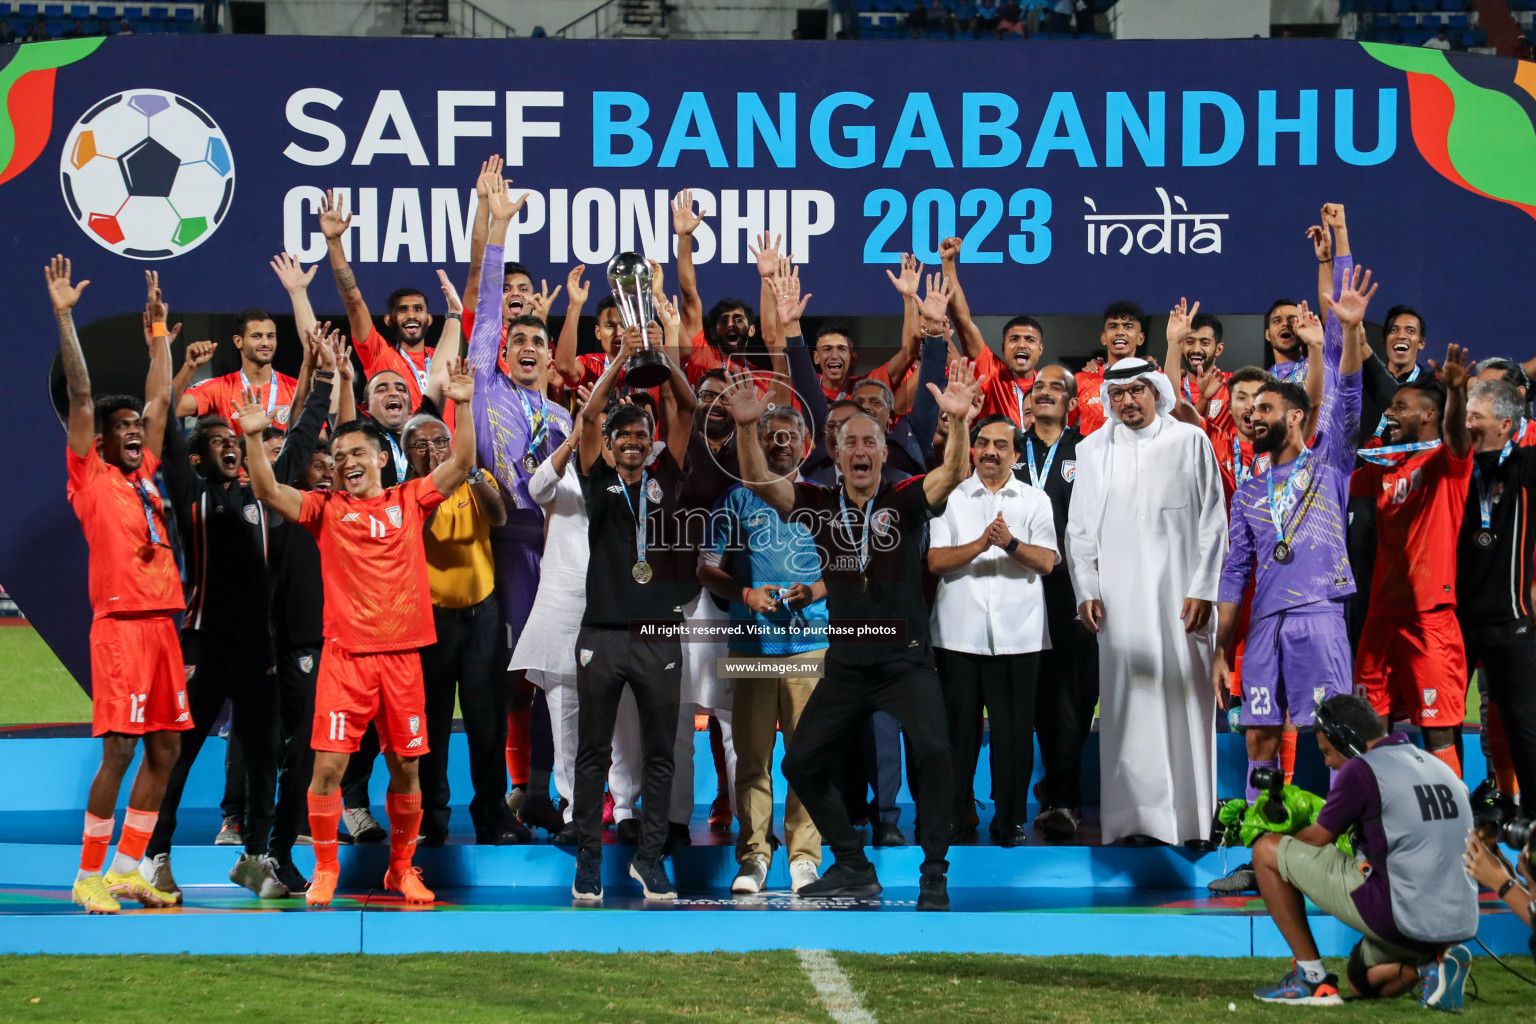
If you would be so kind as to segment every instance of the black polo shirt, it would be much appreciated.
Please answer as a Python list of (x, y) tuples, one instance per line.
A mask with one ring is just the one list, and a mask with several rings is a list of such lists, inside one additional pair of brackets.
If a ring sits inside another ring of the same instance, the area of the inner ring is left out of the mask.
[[(1048, 471), (1045, 465), (1051, 446), (1044, 443), (1032, 428), (1025, 436), (1026, 445), (1013, 469), (1015, 477), (1027, 484), (1033, 483), (1029, 467), (1029, 454), (1032, 446), (1035, 473), (1043, 473), (1042, 489), (1051, 502), (1059, 552), (1066, 552), (1065, 537), (1068, 514), (1076, 473), (1076, 447), (1084, 438), (1076, 427), (1067, 427), (1060, 435)], [(1049, 623), (1054, 626), (1070, 623), (1076, 616), (1077, 603), (1068, 571), (1064, 562), (1042, 579)]]
[[(870, 527), (869, 560), (862, 573), (858, 567), (866, 513), (849, 500), (846, 520), (840, 515), (839, 490), (803, 481), (795, 485), (794, 521), (806, 525), (816, 543), (833, 631), (829, 638), (828, 661), (863, 666), (901, 659), (932, 661), (928, 608), (921, 589), (927, 520), (943, 514), (943, 506), (929, 507), (923, 491), (924, 476), (914, 476), (893, 485), (883, 481), (867, 508)], [(837, 633), (838, 626), (896, 624), (897, 634), (854, 636)]]
[[(694, 430), (690, 436), (686, 459), (689, 471), (681, 487), (673, 536), (675, 540), (675, 558), (680, 580), (689, 584), (684, 600), (690, 602), (699, 589), (697, 578), (697, 558), (699, 550), (710, 543), (709, 517), (720, 497), (741, 480), (735, 436), (731, 436), (719, 450), (712, 450), (701, 432)], [(729, 603), (710, 595), (718, 609), (729, 612)]]
[(697, 584), (691, 577), (680, 579), (677, 554), (664, 542), (671, 530), (663, 523), (675, 515), (687, 471), (680, 469), (669, 451), (663, 450), (646, 469), (644, 479), (647, 497), (646, 523), (648, 551), (646, 560), (651, 567), (652, 578), (642, 585), (632, 577), (637, 558), (637, 516), (640, 506), (640, 483), (626, 485), (613, 467), (600, 458), (580, 478), (588, 515), (589, 555), (583, 625), (628, 630), (633, 620), (681, 621), (681, 607)]
[(1531, 620), (1530, 590), (1533, 570), (1533, 551), (1536, 547), (1531, 510), (1533, 493), (1536, 489), (1536, 448), (1515, 446), (1500, 466), (1500, 451), (1477, 453), (1473, 459), (1491, 498), (1497, 499), (1491, 510), (1490, 532), (1495, 539), (1488, 549), (1475, 544), (1477, 535), (1483, 532), (1476, 476), (1469, 484), (1467, 500), (1457, 546), (1457, 615), (1465, 621), (1486, 625)]

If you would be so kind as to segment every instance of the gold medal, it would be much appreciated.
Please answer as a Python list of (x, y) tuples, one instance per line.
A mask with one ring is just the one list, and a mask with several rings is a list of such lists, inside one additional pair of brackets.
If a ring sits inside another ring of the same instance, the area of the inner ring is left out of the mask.
[(653, 569), (649, 562), (645, 560), (639, 560), (632, 566), (632, 576), (636, 583), (643, 585), (651, 581), (653, 577)]
[(525, 457), (523, 464), (525, 468), (530, 474), (537, 470), (538, 462), (534, 455), (530, 451)]

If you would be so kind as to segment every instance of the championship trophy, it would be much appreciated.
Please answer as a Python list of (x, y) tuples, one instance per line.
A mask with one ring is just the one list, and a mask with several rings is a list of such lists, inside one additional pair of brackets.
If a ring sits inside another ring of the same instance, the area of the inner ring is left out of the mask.
[(670, 378), (671, 370), (664, 353), (651, 347), (646, 327), (656, 320), (655, 300), (652, 291), (653, 274), (649, 262), (639, 253), (625, 252), (617, 255), (608, 264), (606, 276), (617, 302), (624, 328), (639, 327), (642, 333), (642, 348), (627, 361), (624, 368), (626, 385), (634, 388), (647, 389), (662, 385)]

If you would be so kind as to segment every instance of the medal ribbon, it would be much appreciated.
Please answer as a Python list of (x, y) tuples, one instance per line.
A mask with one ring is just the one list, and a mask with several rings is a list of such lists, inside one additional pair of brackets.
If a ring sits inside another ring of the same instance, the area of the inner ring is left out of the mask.
[(1412, 453), (1433, 449), (1441, 445), (1441, 439), (1431, 441), (1363, 449), (1357, 449), (1357, 456), (1371, 463), (1384, 466), (1393, 466), (1398, 463), (1389, 456), (1406, 453)]
[[(1275, 528), (1278, 544), (1287, 544), (1287, 535), (1284, 524), (1285, 517), (1300, 498), (1295, 482), (1302, 473), (1310, 454), (1310, 450), (1304, 446), (1301, 453), (1281, 489), (1280, 495), (1276, 496), (1275, 479), (1276, 473), (1273, 468), (1265, 476), (1271, 521)], [(1307, 509), (1303, 508), (1301, 514), (1291, 526), (1292, 537), (1305, 515)]]
[(537, 449), (546, 441), (548, 434), (548, 417), (545, 397), (541, 394), (539, 412), (535, 414), (528, 400), (526, 390), (521, 387), (515, 386), (528, 426), (530, 436), (528, 442), (526, 455), (537, 455)]
[[(858, 556), (861, 576), (865, 573), (870, 559), (870, 519), (874, 502), (873, 496), (863, 509), (863, 526), (862, 533), (856, 542), (859, 546)], [(854, 531), (849, 521), (849, 512), (846, 501), (846, 490), (839, 490), (840, 515), (839, 520), (852, 539)]]
[(1056, 441), (1052, 443), (1044, 458), (1043, 464), (1037, 474), (1034, 455), (1033, 437), (1026, 437), (1026, 463), (1028, 467), (1032, 485), (1037, 488), (1044, 489), (1045, 483), (1049, 478), (1050, 471), (1061, 439), (1060, 434)]
[(147, 488), (143, 480), (135, 476), (133, 480), (133, 486), (141, 501), (148, 528), (149, 541), (153, 545), (158, 545), (162, 543), (162, 539), (154, 517), (154, 507), (150, 500)]
[(648, 471), (642, 470), (639, 486), (639, 494), (638, 513), (636, 509), (634, 500), (630, 498), (627, 485), (622, 488), (627, 503), (636, 519), (636, 534), (637, 564), (647, 562), (648, 540), (647, 533), (648, 517), (648, 498), (646, 488), (648, 480)]
[(397, 473), (397, 481), (404, 482), (408, 473), (409, 467), (404, 451), (392, 433), (387, 430), (382, 430), (384, 435), (390, 447)]
[(416, 364), (406, 355), (405, 360), (410, 367), (417, 380), (420, 392), (425, 395), (430, 375), (432, 352), (427, 350), (424, 355), (424, 369), (417, 369)]
[[(1483, 531), (1491, 530), (1493, 510), (1496, 506), (1496, 502), (1491, 496), (1490, 488), (1485, 485), (1482, 473), (1478, 465), (1474, 460), (1473, 469), (1473, 477), (1478, 496), (1481, 524)], [(1503, 446), (1496, 466), (1500, 467), (1513, 449), (1513, 438)]]
[(1257, 459), (1248, 465), (1244, 466), (1241, 448), (1241, 443), (1237, 434), (1233, 432), (1231, 439), (1233, 458), (1234, 473), (1238, 487), (1254, 477), (1253, 466), (1257, 464)]
[[(278, 389), (278, 383), (275, 374), (269, 384), (269, 390), (266, 408), (267, 416), (271, 417), (275, 411)], [(252, 391), (256, 390), (242, 369), (239, 372), (242, 388)]]

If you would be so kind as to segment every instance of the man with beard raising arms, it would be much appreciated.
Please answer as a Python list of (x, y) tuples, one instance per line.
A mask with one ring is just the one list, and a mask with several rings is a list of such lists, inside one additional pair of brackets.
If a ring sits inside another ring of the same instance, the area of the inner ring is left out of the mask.
[(1400, 386), (1387, 411), (1383, 447), (1358, 450), (1368, 464), (1353, 473), (1351, 495), (1375, 499), (1378, 542), (1369, 610), (1360, 637), (1355, 679), (1385, 723), (1406, 716), (1422, 727), (1425, 749), (1462, 774), (1454, 739), (1463, 719), (1468, 676), (1463, 641), (1456, 615), (1456, 547), (1473, 470), (1472, 445), (1466, 421), (1467, 368), (1464, 349), (1450, 344), (1437, 378), (1425, 376)]
[[(335, 193), (328, 191), (321, 204), (319, 218), (337, 288), (346, 309), (355, 346), (365, 375), (371, 381), (381, 371), (392, 371), (405, 383), (408, 398), (406, 416), (419, 405), (429, 377), (433, 350), (426, 347), (426, 335), (433, 321), (428, 311), (425, 293), (412, 288), (397, 288), (387, 299), (384, 323), (394, 336), (387, 340), (379, 333), (349, 265), (343, 243), (352, 219), (352, 213), (342, 211)], [(397, 460), (397, 480), (404, 480), (406, 469), (403, 454)], [(397, 432), (404, 422), (404, 417), (392, 428)], [(392, 486), (387, 477), (384, 486)]]
[(694, 201), (691, 190), (683, 190), (672, 201), (673, 226), (677, 239), (677, 268), (682, 334), (689, 339), (690, 348), (684, 365), (690, 384), (695, 386), (705, 371), (719, 367), (752, 374), (756, 378), (761, 374), (742, 358), (742, 353), (756, 334), (752, 308), (744, 301), (732, 298), (720, 300), (705, 314), (697, 283), (697, 273), (693, 263), (693, 234), (702, 221), (702, 214), (694, 214)]
[[(1326, 392), (1315, 441), (1308, 447), (1311, 399), (1296, 383), (1282, 382), (1262, 385), (1250, 414), (1255, 452), (1271, 457), (1268, 472), (1241, 485), (1232, 500), (1228, 553), (1221, 580), (1214, 682), (1219, 698), (1229, 692), (1230, 678), (1225, 653), (1231, 646), (1250, 579), (1254, 586), (1242, 684), (1242, 720), (1248, 752), (1247, 799), (1256, 800), (1259, 794), (1250, 778), (1257, 767), (1279, 769), (1282, 725), (1311, 726), (1316, 707), (1326, 699), (1351, 693), (1352, 666), (1345, 612), (1355, 586), (1346, 551), (1346, 513), (1358, 422), (1364, 313), (1375, 288), (1358, 270), (1332, 310), (1347, 336), (1340, 365)], [(1321, 375), (1314, 366), (1308, 378)]]
[(967, 417), (979, 387), (968, 361), (953, 362), (945, 390), (929, 387), (950, 425), (944, 463), (936, 470), (893, 487), (881, 482), (878, 470), (886, 455), (884, 432), (868, 414), (854, 415), (844, 423), (839, 441), (840, 487), (832, 488), (773, 476), (754, 427), (765, 411), (762, 402), (740, 387), (729, 396), (734, 420), (742, 426), (740, 448), (743, 482), (787, 521), (797, 514), (812, 516), (831, 620), (853, 625), (878, 622), (898, 628), (890, 639), (830, 635), (825, 675), (805, 706), (793, 745), (787, 750), (782, 769), (837, 859), (823, 877), (799, 890), (802, 897), (868, 896), (882, 891), (833, 779), (847, 736), (872, 709), (886, 709), (899, 720), (911, 744), (923, 858), (918, 910), (949, 910), (946, 878), (953, 776), (944, 704), (929, 637), (929, 614), (920, 589), (924, 524), (943, 511), (948, 496), (967, 474)]
[[(142, 878), (137, 865), (153, 831), (168, 776), (179, 754), (180, 732), (190, 728), (174, 614), (184, 608), (175, 555), (168, 540), (165, 511), (152, 481), (170, 405), (170, 350), (156, 273), (145, 272), (150, 296), (144, 321), (151, 363), (145, 385), (146, 403), (124, 395), (94, 397), (71, 313), (89, 281), (71, 285), (71, 261), (56, 255), (44, 270), (60, 337), (60, 355), (69, 397), (67, 432), (68, 497), (89, 544), (93, 735), (102, 737), (102, 760), (89, 789), (80, 864), (71, 899), (90, 913), (118, 913), (118, 896), (150, 906), (168, 906), (173, 900)], [(104, 878), (101, 873), (112, 838), (114, 806), (140, 736), (144, 741), (143, 758), (130, 793), (124, 827), (115, 858)]]
[(966, 357), (975, 360), (978, 377), (985, 377), (985, 395), (980, 414), (981, 418), (999, 414), (1008, 416), (1021, 430), (1026, 429), (1030, 391), (1043, 354), (1043, 328), (1033, 317), (1017, 315), (1006, 323), (1003, 330), (1001, 359), (992, 351), (972, 317), (968, 303), (958, 278), (957, 261), (963, 244), (959, 237), (941, 240), (939, 251), (944, 275), (952, 290), (948, 306), (949, 316)]
[[(426, 516), (462, 486), (475, 464), (474, 369), (456, 359), (443, 394), (458, 404), (451, 458), (426, 477), (385, 489), (379, 479), (389, 456), (375, 426), (359, 420), (336, 428), (332, 448), (343, 490), (305, 492), (278, 483), (263, 459), (252, 460), (248, 467), (253, 492), (265, 505), (315, 534), (321, 550), (326, 642), (318, 677), (311, 743), (316, 752), (308, 806), (316, 869), (305, 897), (309, 906), (328, 906), (340, 875), (336, 851), (337, 825), (342, 812), (341, 779), (367, 722), (376, 719), (391, 782), (386, 804), (391, 824), (390, 861), (382, 886), (413, 903), (432, 903), (435, 898), (411, 862), (422, 815), (417, 761), (427, 751), (424, 697), (419, 649), (435, 641), (423, 537)], [(239, 410), (248, 445), (254, 445), (267, 423), (262, 408), (254, 405)]]
[(1104, 425), (1106, 418), (1102, 405), (1102, 389), (1105, 372), (1123, 359), (1132, 358), (1145, 340), (1145, 327), (1149, 319), (1139, 305), (1126, 299), (1110, 304), (1104, 311), (1100, 341), (1106, 351), (1104, 361), (1094, 363), (1076, 374), (1077, 392), (1079, 396), (1078, 427), (1084, 436), (1091, 434)]

